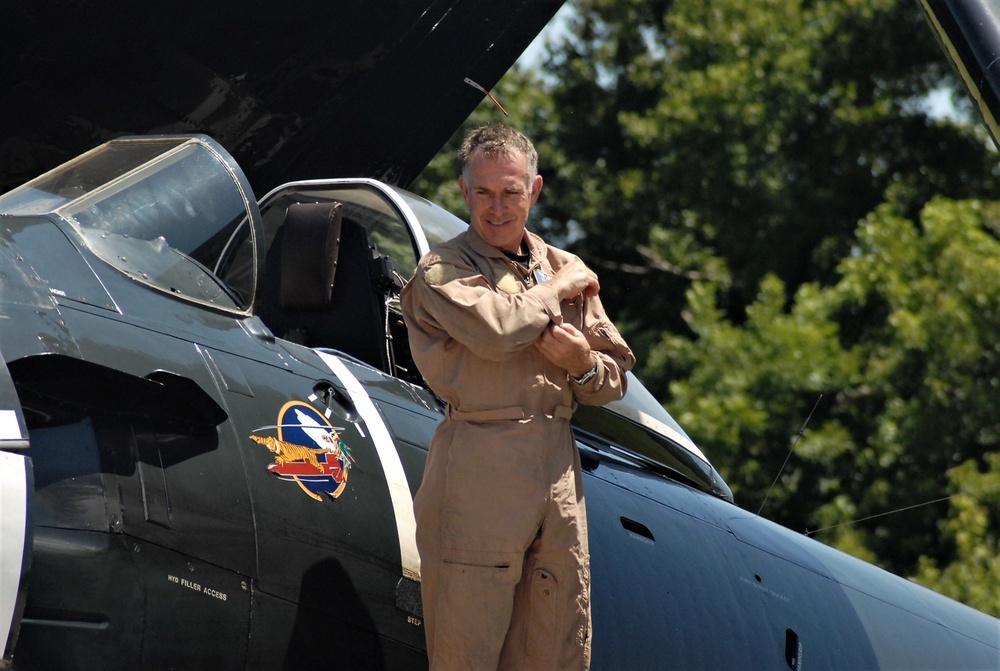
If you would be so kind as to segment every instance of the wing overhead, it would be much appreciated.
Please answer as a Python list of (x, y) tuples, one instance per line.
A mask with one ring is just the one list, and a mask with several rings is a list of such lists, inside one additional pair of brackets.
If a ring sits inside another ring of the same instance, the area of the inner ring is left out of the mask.
[(1000, 51), (1000, 10), (995, 2), (986, 2), (982, 0), (920, 0), (930, 24), (937, 36), (944, 51), (958, 72), (976, 109), (994, 140), (1000, 146)]
[(468, 77), (489, 89), (499, 80), (562, 4), (562, 0), (290, 0), (282, 3), (178, 0), (166, 3), (41, 0), (3, 3), (0, 24), (9, 27), (0, 46), (0, 156), (0, 193), (106, 140), (125, 134), (205, 132), (234, 154), (258, 193), (291, 179), (367, 175), (403, 185), (413, 179), (484, 97), (463, 80)]

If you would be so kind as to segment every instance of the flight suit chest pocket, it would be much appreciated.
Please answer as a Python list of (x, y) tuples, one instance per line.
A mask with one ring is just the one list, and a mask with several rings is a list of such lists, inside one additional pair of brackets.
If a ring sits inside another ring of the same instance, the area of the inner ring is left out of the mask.
[(499, 271), (495, 281), (495, 286), (498, 291), (508, 295), (515, 295), (525, 290), (523, 280), (511, 269), (506, 268)]

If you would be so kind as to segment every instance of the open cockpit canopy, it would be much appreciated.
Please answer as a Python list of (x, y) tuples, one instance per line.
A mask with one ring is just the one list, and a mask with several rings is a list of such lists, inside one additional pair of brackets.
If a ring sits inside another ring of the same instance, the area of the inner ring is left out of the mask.
[(252, 304), (256, 282), (260, 227), (260, 216), (252, 191), (239, 166), (221, 146), (205, 136), (155, 136), (117, 139), (100, 146), (0, 197), (0, 215), (45, 217), (66, 225), (98, 258), (133, 279), (177, 297), (227, 311), (246, 312)]

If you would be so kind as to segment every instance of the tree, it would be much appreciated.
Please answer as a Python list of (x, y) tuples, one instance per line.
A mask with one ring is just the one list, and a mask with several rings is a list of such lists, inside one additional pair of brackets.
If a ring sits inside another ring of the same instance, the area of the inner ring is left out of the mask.
[[(1000, 510), (985, 503), (1000, 498), (1000, 417), (994, 404), (1000, 379), (1000, 243), (1000, 205), (935, 199), (925, 207), (918, 222), (909, 221), (885, 204), (860, 223), (851, 252), (839, 266), (836, 285), (802, 284), (786, 312), (783, 286), (773, 275), (766, 278), (741, 327), (730, 324), (715, 304), (714, 286), (695, 284), (689, 292), (687, 318), (696, 340), (668, 334), (654, 351), (650, 366), (669, 378), (673, 412), (704, 447), (746, 508), (757, 509), (767, 496), (767, 515), (801, 531), (823, 529), (819, 538), (901, 574), (917, 573), (927, 582), (975, 572), (995, 582)], [(791, 441), (821, 393), (824, 397), (783, 471)], [(978, 583), (964, 589), (989, 591)], [(952, 517), (938, 530), (949, 510)]]
[(987, 455), (987, 471), (982, 473), (978, 464), (970, 460), (953, 469), (949, 474), (957, 493), (953, 499), (949, 518), (941, 523), (941, 530), (956, 545), (956, 559), (942, 569), (938, 563), (926, 557), (921, 558), (918, 574), (913, 578), (918, 582), (980, 610), (1000, 616), (1000, 547), (996, 533), (990, 529), (992, 516), (995, 525), (995, 512), (1000, 506), (1000, 453)]
[(679, 313), (689, 281), (710, 278), (718, 284), (721, 308), (737, 323), (761, 278), (772, 272), (784, 281), (790, 296), (804, 281), (830, 281), (858, 220), (886, 200), (912, 218), (934, 194), (958, 198), (996, 193), (992, 158), (979, 134), (964, 126), (929, 119), (917, 102), (945, 81), (957, 86), (916, 4), (908, 1), (699, 0), (579, 0), (567, 41), (555, 47), (545, 68), (554, 105), (542, 128), (529, 128), (545, 142), (552, 189), (542, 204), (545, 218), (577, 233), (574, 250), (604, 268), (610, 300), (640, 332), (664, 328), (683, 333)]

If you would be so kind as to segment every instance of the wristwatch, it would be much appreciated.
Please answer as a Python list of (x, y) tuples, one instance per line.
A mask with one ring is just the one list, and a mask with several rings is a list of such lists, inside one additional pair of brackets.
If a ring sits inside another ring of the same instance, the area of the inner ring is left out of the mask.
[(573, 377), (571, 378), (573, 382), (579, 385), (584, 385), (596, 376), (598, 371), (598, 362), (595, 360), (594, 366), (588, 371), (579, 377)]

